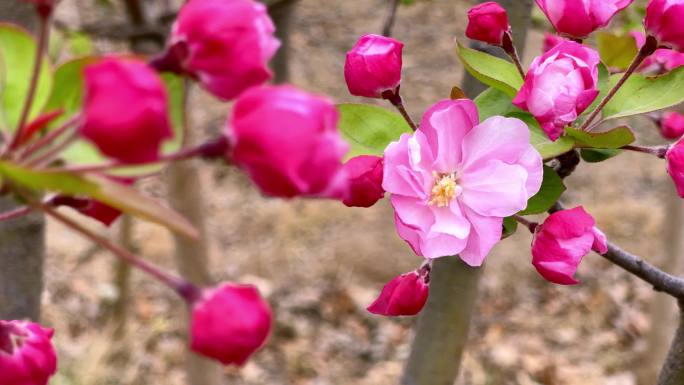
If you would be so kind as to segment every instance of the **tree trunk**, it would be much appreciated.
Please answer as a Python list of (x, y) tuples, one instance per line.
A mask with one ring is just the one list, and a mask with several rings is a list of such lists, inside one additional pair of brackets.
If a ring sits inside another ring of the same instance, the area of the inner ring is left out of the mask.
[[(402, 385), (452, 385), (458, 375), (462, 356), (467, 340), (469, 326), (477, 294), (477, 290), (483, 268), (470, 268), (457, 257), (445, 257), (434, 262), (429, 299), (420, 316), (410, 354), (402, 380)], [(498, 2), (507, 9), (513, 30), (515, 43), (521, 56), (524, 52), (527, 33), (531, 18), (532, 0), (499, 0)], [(466, 73), (463, 85), (464, 92), (470, 97), (474, 97), (486, 88)], [(471, 44), (477, 48), (482, 48), (475, 44)]]
[(679, 321), (680, 323), (673, 340), (668, 354), (658, 380), (658, 385), (680, 385), (684, 384), (684, 299), (679, 299)]
[(268, 6), (270, 15), (276, 27), (276, 37), (281, 41), (281, 47), (276, 53), (271, 63), (274, 73), (274, 83), (284, 83), (289, 81), (290, 75), (289, 59), (290, 47), (290, 28), (291, 22), (296, 6), (297, 0), (265, 0), (264, 3)]
[[(21, 218), (0, 222), (0, 289), (0, 319), (30, 319), (38, 321), (40, 317), (41, 294), (43, 289), (43, 276), (45, 229), (43, 214), (35, 213)], [(16, 1), (1, 1), (0, 6), (0, 20), (19, 24), (31, 30), (35, 29), (36, 19), (33, 8), (30, 4)], [(0, 197), (0, 211), (5, 212), (18, 207), (16, 201), (10, 197)]]

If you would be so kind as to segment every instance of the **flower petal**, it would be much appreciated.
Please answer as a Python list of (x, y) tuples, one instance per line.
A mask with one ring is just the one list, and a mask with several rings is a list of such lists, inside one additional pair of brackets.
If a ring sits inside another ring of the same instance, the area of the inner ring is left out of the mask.
[(461, 177), (460, 182), (464, 192), (459, 200), (477, 213), (484, 216), (491, 216), (503, 218), (514, 214), (527, 206), (528, 194), (526, 189), (527, 173), (523, 167), (504, 163), (498, 160), (491, 160), (481, 167), (473, 168)]

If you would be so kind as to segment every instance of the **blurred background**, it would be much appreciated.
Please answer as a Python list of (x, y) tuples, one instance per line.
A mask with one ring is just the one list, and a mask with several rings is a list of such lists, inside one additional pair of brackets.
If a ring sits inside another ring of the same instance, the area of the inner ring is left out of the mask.
[[(48, 221), (46, 283), (43, 318), (46, 324), (57, 329), (56, 344), (60, 350), (60, 372), (51, 385), (233, 384), (360, 385), (397, 384), (408, 352), (414, 319), (390, 319), (370, 315), (364, 309), (389, 279), (422, 263), (395, 234), (392, 209), (386, 200), (369, 209), (348, 209), (338, 202), (268, 199), (261, 196), (242, 173), (225, 166), (199, 162), (186, 169), (146, 180), (140, 185), (148, 194), (205, 210), (208, 263), (204, 266), (201, 249), (191, 248), (177, 259), (173, 237), (162, 227), (125, 219), (108, 229), (94, 222), (89, 223), (104, 234), (120, 240), (153, 262), (208, 280), (230, 280), (257, 284), (275, 309), (276, 325), (268, 346), (242, 369), (220, 368), (187, 358), (185, 351), (183, 303), (169, 290), (136, 271), (130, 272), (109, 255), (56, 223)], [(648, 379), (668, 344), (658, 336), (672, 328), (672, 301), (653, 292), (651, 288), (592, 253), (579, 269), (580, 286), (562, 287), (545, 282), (530, 264), (530, 234), (522, 231), (498, 245), (488, 258), (459, 384), (634, 385), (640, 375)], [(676, 197), (661, 160), (629, 152), (600, 164), (582, 164), (567, 181), (566, 206), (584, 205), (612, 241), (678, 274), (679, 234), (683, 203)], [(289, 40), (288, 56), (289, 81), (304, 89), (328, 95), (339, 102), (370, 102), (348, 96), (343, 76), (344, 55), (363, 33), (380, 33), (388, 7), (387, 0), (284, 0), (272, 5)], [(457, 38), (465, 41), (466, 12), (476, 1), (454, 0), (420, 0), (399, 8), (393, 35), (405, 43), (402, 90), (408, 110), (417, 120), (429, 105), (449, 96), (451, 87), (460, 84), (464, 72), (453, 49)], [(74, 56), (120, 51), (155, 52), (181, 2), (177, 0), (143, 0), (140, 14), (131, 11), (129, 0), (63, 0), (59, 6), (52, 54), (56, 63)], [(190, 109), (195, 141), (221, 132), (231, 107), (193, 89)], [(541, 52), (543, 33), (549, 26), (535, 9), (535, 26), (528, 36), (525, 63)], [(632, 121), (643, 144), (662, 143), (656, 127), (647, 119)], [(189, 184), (199, 188), (181, 192)]]

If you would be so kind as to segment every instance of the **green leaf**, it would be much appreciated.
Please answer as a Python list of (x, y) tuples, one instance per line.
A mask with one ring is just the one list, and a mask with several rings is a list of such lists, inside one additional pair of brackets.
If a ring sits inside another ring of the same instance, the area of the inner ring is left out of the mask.
[(609, 149), (615, 149), (623, 147), (634, 142), (635, 138), (634, 134), (630, 128), (626, 126), (622, 126), (603, 132), (585, 132), (568, 126), (565, 130), (567, 134), (575, 139), (577, 143), (583, 146), (592, 148)]
[(483, 83), (504, 92), (509, 96), (514, 97), (523, 84), (523, 80), (514, 64), (489, 54), (466, 47), (459, 42), (457, 49), (458, 55), (467, 71), (474, 77)]
[(79, 57), (92, 55), (94, 51), (94, 44), (92, 40), (88, 34), (79, 32), (73, 32), (68, 35), (69, 44), (71, 53), (74, 56)]
[(514, 216), (510, 216), (512, 217), (508, 217), (504, 218), (503, 225), (503, 230), (502, 239), (508, 237), (512, 235), (516, 232), (518, 227), (518, 223)]
[(385, 149), (390, 142), (397, 141), (402, 134), (412, 132), (410, 127), (400, 114), (394, 113), (380, 107), (368, 105), (356, 104), (341, 104), (337, 106), (340, 113), (339, 129), (343, 136), (351, 144), (351, 150), (347, 157), (370, 154), (379, 156), (383, 154)]
[(51, 110), (64, 109), (64, 114), (52, 125), (57, 126), (68, 119), (81, 109), (83, 94), (83, 69), (88, 65), (97, 61), (97, 57), (86, 57), (65, 62), (56, 68), (54, 76), (54, 88), (53, 88), (46, 106), (46, 110)]
[[(18, 126), (28, 92), (36, 55), (36, 42), (32, 35), (26, 31), (14, 25), (0, 23), (0, 125), (11, 132), (15, 131)], [(39, 115), (47, 103), (53, 84), (53, 77), (50, 65), (46, 58), (42, 58), (41, 66), (33, 103), (29, 116), (29, 120)]]
[(522, 111), (512, 104), (512, 98), (502, 91), (490, 87), (478, 95), (474, 100), (475, 103), (478, 109), (480, 121), (483, 121), (488, 118), (494, 116), (505, 116), (515, 112), (519, 112), (522, 113)]
[(161, 75), (162, 80), (164, 83), (168, 94), (169, 112), (174, 134), (174, 138), (163, 143), (163, 152), (167, 154), (175, 152), (179, 150), (184, 142), (185, 106), (184, 96), (185, 90), (185, 85), (183, 77), (168, 72)]
[(529, 127), (531, 136), (530, 141), (531, 143), (540, 154), (544, 160), (548, 160), (565, 153), (569, 151), (573, 148), (575, 143), (573, 139), (566, 136), (562, 137), (555, 141), (551, 141), (546, 133), (542, 129), (537, 121), (531, 114), (524, 112), (515, 112), (508, 115), (508, 116), (523, 120)]
[(68, 195), (89, 197), (114, 207), (122, 211), (149, 221), (160, 224), (180, 234), (193, 238), (198, 238), (198, 233), (192, 224), (174, 211), (143, 195), (133, 188), (113, 181), (109, 179), (93, 175), (81, 175), (73, 173), (61, 172), (38, 171), (25, 168), (6, 162), (0, 162), (0, 175), (4, 178), (8, 179), (15, 183), (34, 190), (58, 192)]
[(581, 158), (585, 161), (589, 163), (596, 163), (601, 162), (616, 156), (620, 154), (623, 150), (613, 149), (581, 149), (580, 154)]
[[(612, 119), (646, 113), (674, 106), (684, 101), (684, 65), (666, 74), (654, 77), (650, 77), (640, 74), (633, 74), (608, 103), (603, 110), (603, 119)], [(618, 81), (623, 74), (616, 74), (611, 77), (610, 82), (611, 89)]]
[(550, 209), (558, 200), (566, 189), (566, 188), (562, 180), (554, 170), (548, 166), (544, 166), (543, 181), (540, 190), (536, 195), (529, 199), (527, 208), (519, 213), (519, 215), (528, 215), (544, 213)]
[(598, 49), (601, 59), (608, 67), (617, 68), (623, 70), (627, 69), (637, 54), (638, 50), (635, 39), (629, 34), (618, 35), (610, 32), (598, 32), (596, 36)]

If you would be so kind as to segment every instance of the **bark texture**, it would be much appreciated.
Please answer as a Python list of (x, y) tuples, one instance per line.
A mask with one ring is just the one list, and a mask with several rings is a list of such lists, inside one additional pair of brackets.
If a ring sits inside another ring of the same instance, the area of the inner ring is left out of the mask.
[(673, 340), (667, 357), (658, 380), (658, 385), (679, 385), (684, 384), (684, 299), (679, 299), (679, 317), (680, 323)]
[[(40, 317), (41, 295), (43, 288), (44, 241), (45, 237), (44, 216), (37, 213), (28, 216), (3, 222), (0, 222), (0, 275), (0, 319), (22, 319), (27, 318), (38, 321)], [(15, 23), (34, 31), (37, 21), (32, 6), (27, 3), (6, 0), (0, 2), (0, 21)], [(0, 212), (9, 211), (19, 206), (12, 197), (0, 197)]]

